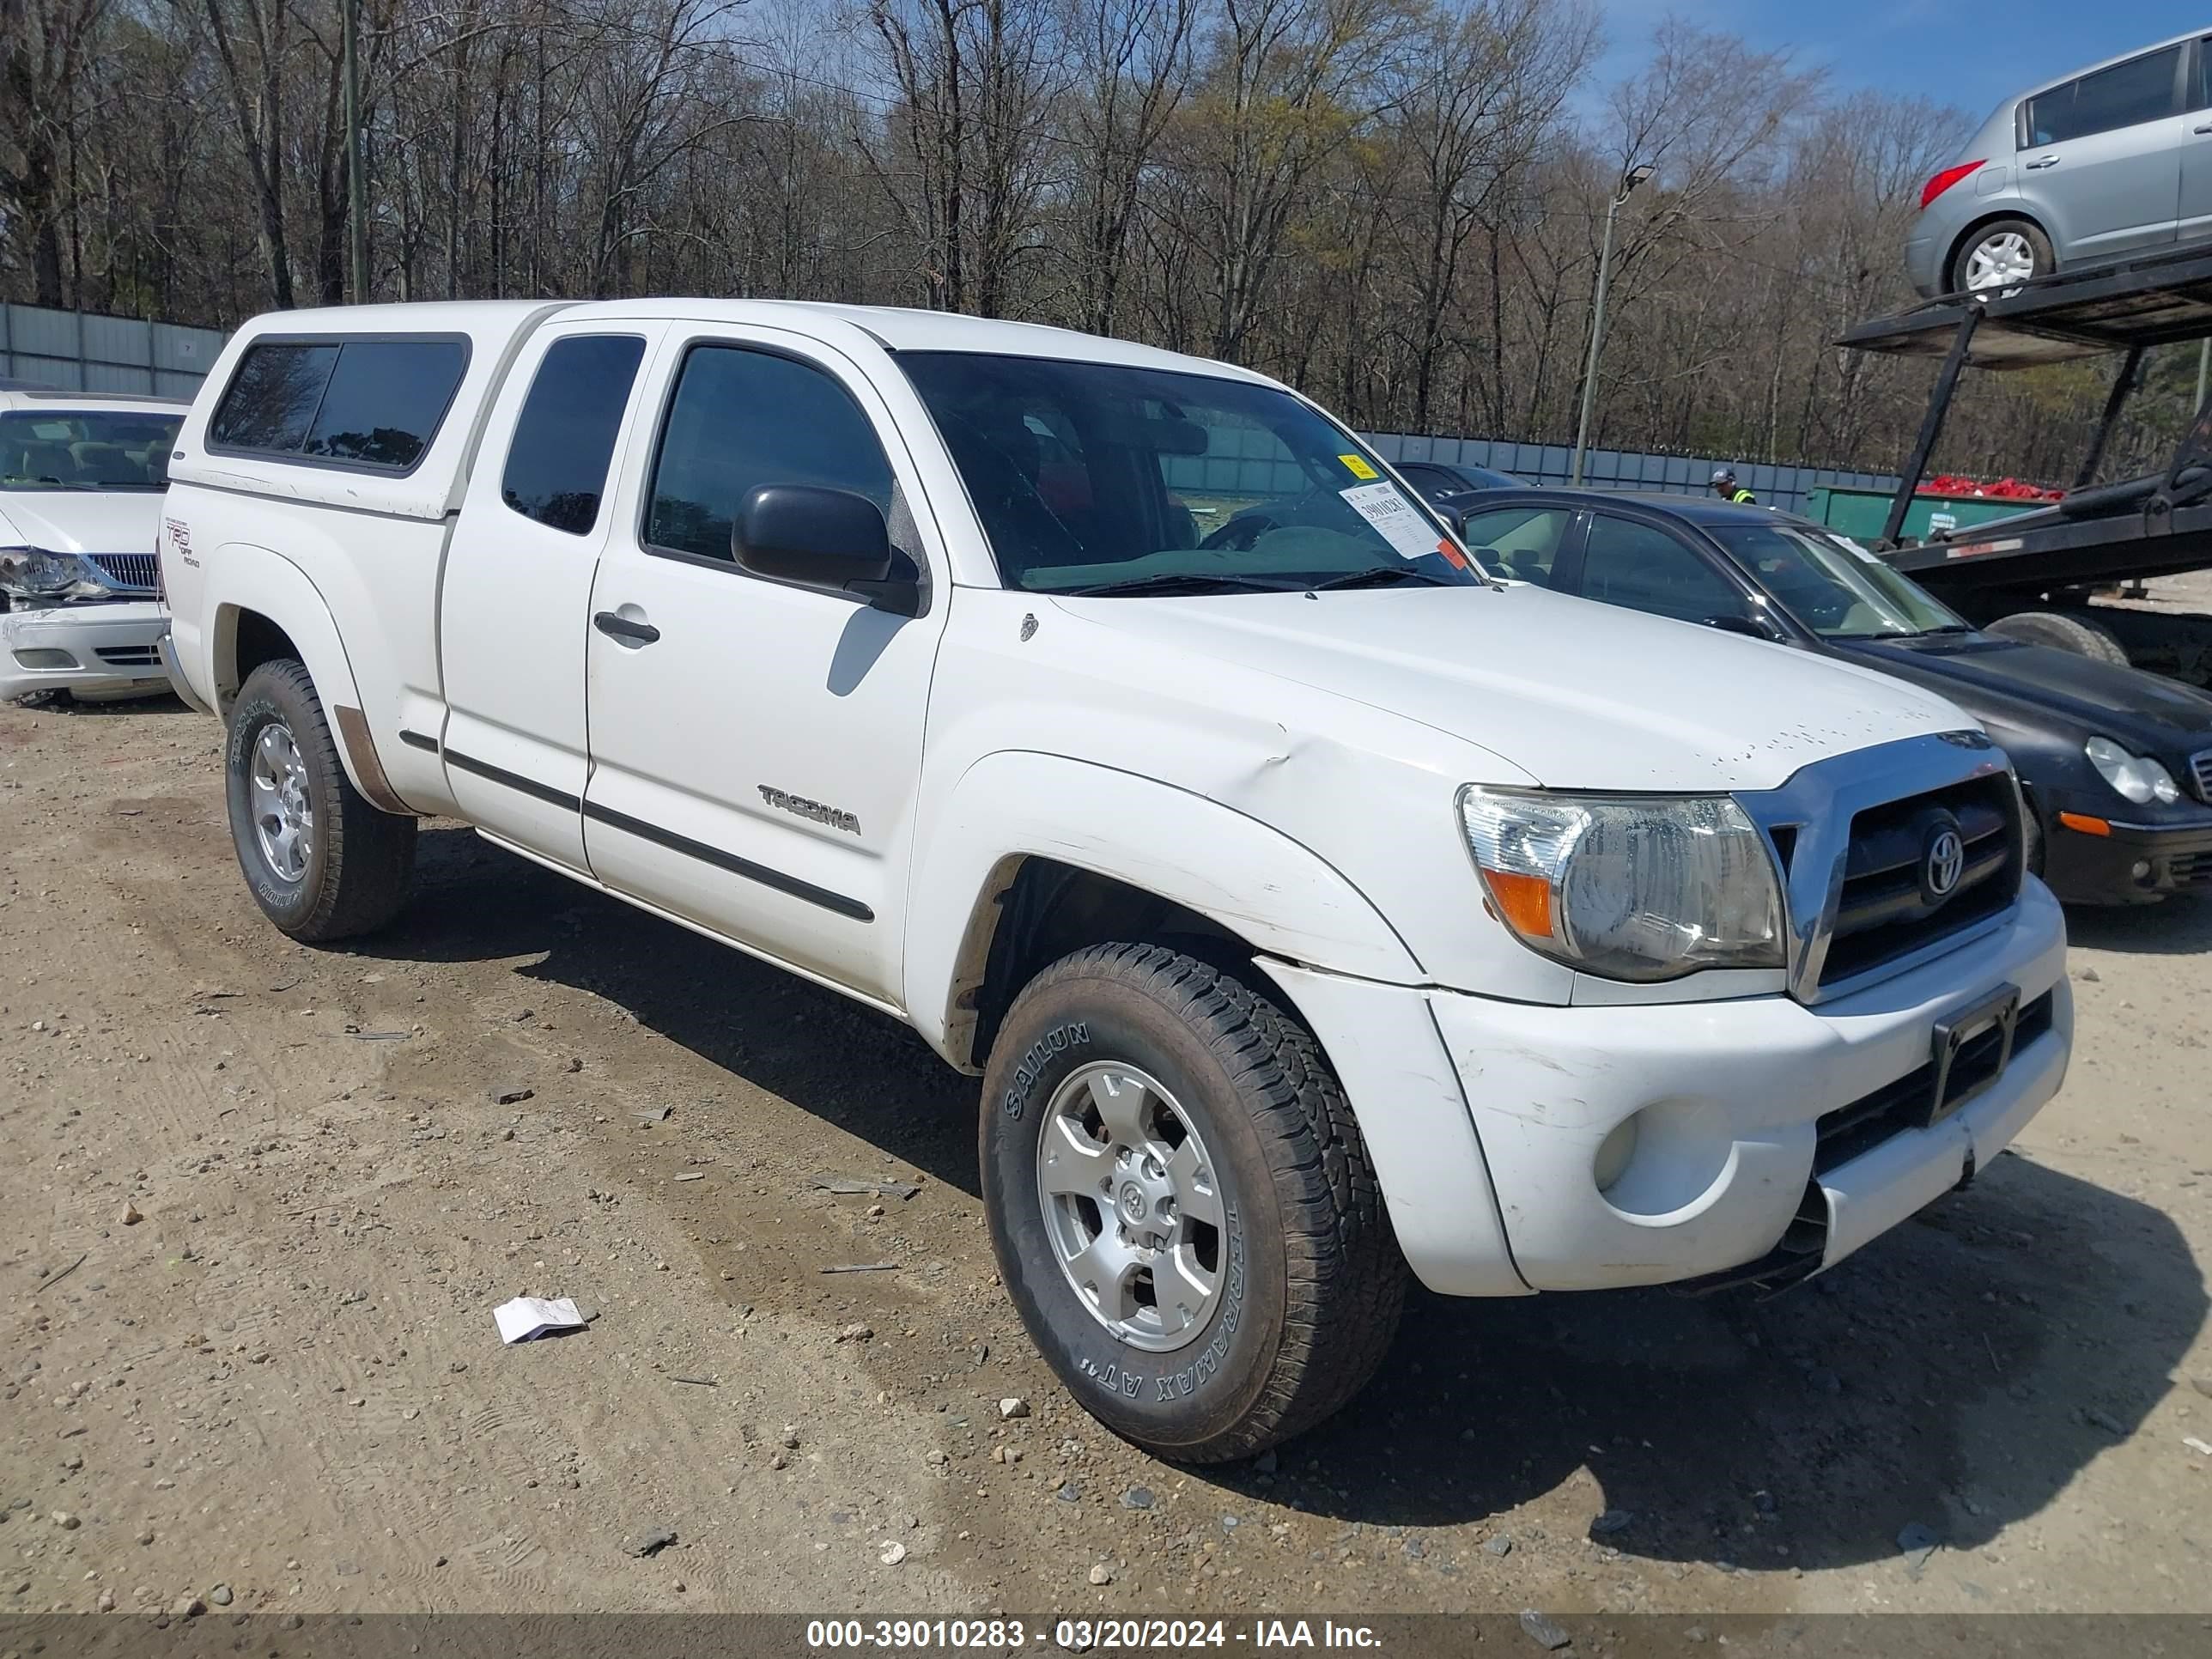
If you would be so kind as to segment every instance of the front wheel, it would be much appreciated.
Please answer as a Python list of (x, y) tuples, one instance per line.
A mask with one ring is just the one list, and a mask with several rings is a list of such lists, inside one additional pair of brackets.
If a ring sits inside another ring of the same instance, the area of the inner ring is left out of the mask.
[(345, 774), (313, 683), (301, 663), (289, 659), (264, 663), (248, 676), (230, 713), (226, 761), (228, 813), (237, 856), (251, 891), (263, 911), (283, 933), (304, 942), (327, 942), (374, 930), (392, 918), (404, 901), (412, 871), (417, 824), (413, 817), (381, 812), (361, 795)]
[(1048, 967), (1018, 997), (995, 1042), (984, 1083), (981, 1148), (984, 1198), (1000, 1272), (1034, 1342), (1079, 1403), (1115, 1431), (1161, 1456), (1198, 1464), (1250, 1456), (1323, 1420), (1358, 1392), (1387, 1353), (1402, 1304), (1405, 1271), (1356, 1122), (1316, 1042), (1292, 1017), (1231, 975), (1164, 946), (1116, 944), (1081, 951)]

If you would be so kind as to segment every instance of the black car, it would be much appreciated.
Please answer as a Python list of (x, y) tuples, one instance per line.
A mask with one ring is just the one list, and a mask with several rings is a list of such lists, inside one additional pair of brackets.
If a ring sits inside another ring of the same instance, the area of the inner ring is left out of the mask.
[(1392, 464), (1401, 477), (1430, 501), (1462, 506), (1458, 499), (1476, 491), (1523, 488), (1522, 481), (1501, 471), (1469, 465), (1430, 461), (1401, 461)]
[(2012, 757), (2030, 806), (2030, 862), (2063, 901), (2136, 903), (2182, 890), (2212, 890), (2212, 696), (2160, 676), (1977, 631), (1907, 578), (1823, 526), (1780, 512), (1695, 498), (1522, 488), (1453, 502), (1470, 549), (1497, 574), (1587, 598), (1837, 655), (1936, 691), (1979, 719)]

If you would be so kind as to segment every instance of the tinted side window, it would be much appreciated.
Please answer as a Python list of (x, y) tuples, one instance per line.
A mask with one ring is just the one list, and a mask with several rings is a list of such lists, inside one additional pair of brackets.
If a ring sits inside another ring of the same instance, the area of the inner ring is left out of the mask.
[(892, 470), (870, 421), (844, 388), (821, 369), (780, 356), (746, 348), (701, 345), (687, 355), (662, 432), (647, 520), (647, 541), (657, 547), (728, 561), (734, 514), (750, 490), (766, 484), (803, 483), (850, 491), (867, 496), (888, 514), (893, 493)]
[(2174, 112), (2174, 88), (2181, 48), (2175, 46), (2083, 76), (2036, 97), (2030, 102), (2028, 124), (2032, 145), (2054, 144), (2158, 119)]
[(1747, 604), (1740, 592), (1689, 548), (1666, 532), (1637, 522), (1600, 513), (1593, 517), (1586, 539), (1583, 584), (1584, 597), (1662, 616), (1698, 623), (1720, 616), (1748, 616)]
[(467, 364), (467, 347), (461, 342), (361, 339), (334, 343), (272, 343), (250, 348), (210, 428), (216, 447), (307, 456), (349, 465), (402, 471), (414, 465), (439, 428)]
[(1549, 586), (1555, 557), (1571, 515), (1567, 508), (1519, 506), (1470, 515), (1466, 521), (1464, 540), (1484, 563), (1510, 578)]
[(381, 468), (403, 469), (413, 466), (439, 428), (466, 365), (466, 348), (458, 342), (350, 342), (343, 345), (302, 452), (307, 455)]
[(520, 414), (502, 475), (501, 497), (510, 508), (552, 528), (579, 535), (587, 533), (596, 523), (611, 455), (643, 349), (644, 340), (635, 337), (577, 337), (561, 339), (550, 347), (538, 369)]
[(1467, 488), (1450, 474), (1431, 465), (1418, 463), (1400, 463), (1397, 469), (1405, 480), (1425, 495), (1433, 498), (1458, 492)]
[(2198, 40), (2194, 73), (2191, 81), (2188, 106), (2191, 112), (2212, 107), (2212, 36)]
[(223, 447), (285, 451), (297, 451), (319, 405), (339, 350), (332, 344), (270, 343), (253, 345), (246, 352), (210, 428), (210, 441)]

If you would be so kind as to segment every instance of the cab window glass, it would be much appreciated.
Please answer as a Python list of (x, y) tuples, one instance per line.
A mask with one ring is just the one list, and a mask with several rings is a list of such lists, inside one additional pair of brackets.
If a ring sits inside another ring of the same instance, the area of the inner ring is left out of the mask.
[(1665, 532), (1639, 522), (1602, 514), (1594, 516), (1587, 536), (1583, 581), (1584, 597), (1653, 614), (1701, 623), (1719, 617), (1747, 617), (1749, 609), (1741, 593), (1690, 548)]
[(1465, 544), (1486, 566), (1510, 579), (1550, 586), (1557, 553), (1571, 514), (1568, 509), (1558, 507), (1516, 506), (1471, 515), (1465, 520)]
[(850, 394), (827, 372), (787, 357), (738, 346), (694, 346), (684, 362), (661, 435), (647, 519), (647, 540), (655, 547), (729, 562), (736, 511), (751, 489), (768, 484), (805, 484), (860, 493), (889, 514), (894, 489), (892, 468), (871, 422)]
[(511, 509), (552, 528), (581, 536), (595, 526), (615, 444), (644, 348), (643, 339), (629, 336), (583, 336), (562, 338), (546, 350), (520, 411), (502, 477), (501, 498)]

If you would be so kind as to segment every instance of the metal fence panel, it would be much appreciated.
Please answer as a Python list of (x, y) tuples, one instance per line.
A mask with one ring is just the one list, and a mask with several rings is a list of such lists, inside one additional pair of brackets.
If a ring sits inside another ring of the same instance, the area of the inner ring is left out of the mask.
[(84, 314), (81, 319), (82, 355), (87, 362), (151, 368), (151, 325), (139, 319)]
[(152, 328), (153, 365), (158, 369), (190, 374), (196, 379), (204, 375), (212, 366), (228, 337), (220, 331), (156, 323)]
[(10, 355), (6, 377), (65, 391), (84, 391), (84, 365), (73, 357), (54, 358), (15, 352)]
[(63, 390), (191, 398), (228, 337), (221, 331), (16, 304), (0, 305), (0, 379), (14, 379)]

